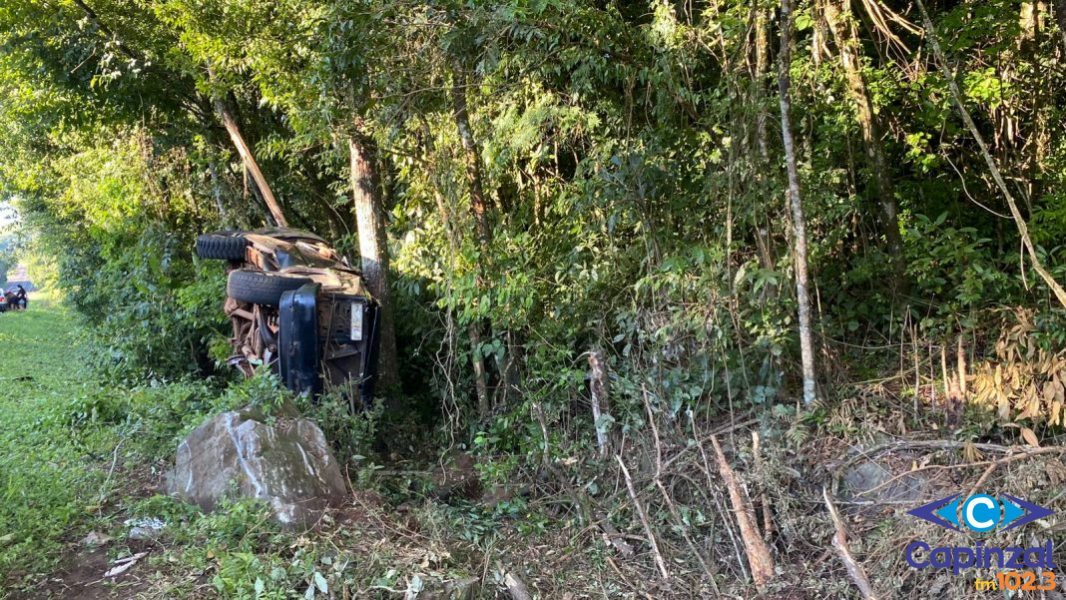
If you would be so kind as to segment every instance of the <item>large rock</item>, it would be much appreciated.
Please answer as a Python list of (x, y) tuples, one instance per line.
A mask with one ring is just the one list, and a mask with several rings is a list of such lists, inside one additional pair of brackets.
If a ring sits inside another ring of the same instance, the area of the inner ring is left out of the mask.
[(305, 525), (313, 523), (327, 506), (339, 504), (347, 495), (346, 482), (321, 430), (311, 421), (300, 418), (277, 418), (269, 421), (256, 408), (219, 414), (205, 422), (179, 444), (175, 469), (167, 476), (166, 491), (211, 511), (223, 498), (236, 496), (262, 499), (273, 509), (279, 522), (288, 525)]

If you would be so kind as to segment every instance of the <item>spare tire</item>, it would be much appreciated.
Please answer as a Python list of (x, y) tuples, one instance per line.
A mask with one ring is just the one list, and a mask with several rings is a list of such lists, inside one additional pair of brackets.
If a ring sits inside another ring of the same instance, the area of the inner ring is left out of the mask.
[(196, 253), (200, 258), (221, 260), (240, 261), (245, 260), (248, 241), (242, 237), (217, 233), (198, 235), (196, 243)]
[(227, 292), (228, 296), (238, 301), (261, 305), (278, 306), (281, 297), (284, 292), (295, 290), (308, 283), (313, 282), (310, 278), (258, 271), (238, 269), (233, 271), (229, 275), (227, 285)]

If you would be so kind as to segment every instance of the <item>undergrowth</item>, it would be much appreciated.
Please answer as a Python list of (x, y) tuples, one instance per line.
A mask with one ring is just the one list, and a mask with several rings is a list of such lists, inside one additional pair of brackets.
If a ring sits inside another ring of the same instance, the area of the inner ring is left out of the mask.
[[(63, 594), (54, 586), (79, 584), (54, 575), (73, 572), (96, 554), (81, 541), (91, 531), (109, 538), (91, 583), (113, 597), (164, 598), (421, 598), (466, 585), (471, 597), (504, 598), (508, 573), (521, 578), (542, 597), (752, 597), (754, 592), (728, 498), (709, 459), (709, 434), (716, 432), (728, 460), (741, 478), (779, 569), (765, 593), (808, 598), (851, 598), (855, 590), (830, 547), (833, 526), (822, 506), (823, 488), (838, 501), (851, 534), (851, 550), (884, 597), (923, 598), (930, 591), (957, 598), (972, 593), (974, 574), (917, 573), (902, 560), (902, 548), (914, 538), (945, 545), (966, 541), (932, 529), (905, 513), (920, 502), (973, 486), (992, 460), (1029, 443), (1061, 444), (1058, 428), (1044, 421), (1003, 422), (994, 403), (973, 404), (958, 414), (942, 409), (949, 382), (906, 376), (838, 387), (837, 396), (807, 408), (748, 399), (729, 411), (700, 415), (686, 409), (686, 375), (678, 371), (657, 381), (617, 375), (615, 397), (628, 401), (608, 428), (611, 445), (632, 473), (643, 518), (612, 456), (598, 456), (586, 407), (559, 403), (551, 417), (570, 426), (549, 431), (534, 427), (518, 429), (502, 414), (473, 434), (470, 448), (433, 453), (444, 427), (424, 431), (415, 420), (389, 419), (383, 403), (354, 416), (329, 394), (316, 401), (291, 396), (267, 372), (242, 382), (180, 381), (114, 388), (86, 365), (91, 347), (69, 312), (55, 303), (37, 301), (28, 312), (0, 315), (0, 344), (20, 349), (17, 359), (0, 361), (0, 378), (8, 392), (0, 402), (0, 577), (4, 594), (21, 599)], [(307, 530), (285, 530), (274, 523), (266, 506), (253, 500), (229, 501), (210, 513), (159, 494), (158, 484), (172, 463), (176, 443), (210, 415), (251, 404), (271, 415), (293, 409), (321, 423), (355, 490), (347, 503)], [(1014, 461), (983, 478), (983, 489), (1017, 495), (1054, 510), (1065, 509), (1066, 468), (1056, 454)], [(849, 484), (849, 472), (869, 461), (892, 477), (905, 477), (919, 491), (902, 499)], [(1040, 329), (1005, 327), (997, 356), (1002, 369), (1019, 352), (1041, 357)], [(132, 577), (112, 584), (98, 582), (109, 560), (148, 551)], [(1059, 381), (1051, 359), (1033, 364), (1024, 379), (1040, 393)], [(1063, 541), (1054, 517), (1023, 533), (999, 534), (1004, 543), (1022, 543), (1035, 535)], [(160, 519), (166, 526), (154, 541), (129, 540), (127, 520)], [(658, 573), (647, 541), (649, 527), (667, 561), (669, 581)], [(623, 554), (605, 531), (620, 531), (632, 554)], [(673, 345), (674, 358), (701, 347)]]

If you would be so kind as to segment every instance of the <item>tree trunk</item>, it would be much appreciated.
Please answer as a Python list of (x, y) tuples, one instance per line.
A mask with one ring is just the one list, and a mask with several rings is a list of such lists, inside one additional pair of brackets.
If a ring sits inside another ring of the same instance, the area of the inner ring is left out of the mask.
[[(468, 325), (467, 331), (471, 346), (471, 361), (474, 374), (475, 389), (478, 405), (479, 415), (483, 417), (488, 415), (489, 403), (488, 379), (483, 359), (479, 356), (482, 343), (480, 325), (475, 322)], [(451, 251), (453, 259), (461, 254), (462, 240), (453, 217), (452, 212), (440, 190), (443, 186), (428, 160), (423, 163), (431, 176), (433, 184), (433, 192), (438, 211)], [(426, 146), (426, 155), (432, 155), (434, 148), (432, 134), (427, 123), (423, 121), (424, 138)]]
[(488, 244), (491, 240), (491, 231), (487, 221), (487, 205), (484, 193), (483, 179), (481, 171), (479, 150), (474, 140), (469, 120), (466, 96), (466, 80), (461, 70), (457, 69), (452, 94), (454, 109), (454, 117), (463, 149), (472, 211), (477, 229), (479, 245), (485, 255), (480, 258), (487, 259)]
[(247, 145), (236, 121), (224, 102), (220, 100), (215, 100), (214, 105), (216, 110), (221, 116), (223, 123), (247, 169), (254, 180), (262, 198), (269, 210), (276, 224), (280, 227), (288, 227), (287, 221), (249, 146)]
[(479, 418), (483, 420), (488, 417), (491, 411), (490, 397), (488, 383), (488, 374), (485, 364), (485, 360), (481, 353), (483, 344), (481, 327), (479, 323), (473, 322), (468, 325), (468, 335), (470, 339), (472, 351), (471, 360), (474, 372), (475, 391), (477, 397)]
[[(1044, 194), (1043, 175), (1047, 170), (1046, 160), (1051, 151), (1051, 124), (1054, 108), (1048, 91), (1052, 87), (1048, 78), (1040, 67), (1041, 61), (1039, 54), (1042, 35), (1046, 29), (1045, 16), (1048, 11), (1046, 2), (1023, 2), (1019, 14), (1018, 60), (1007, 60), (1013, 66), (1012, 73), (1022, 86), (1026, 86), (1033, 91), (1029, 94), (1030, 106), (1028, 111), (1024, 110), (1021, 102), (1011, 102), (1008, 107), (1008, 114), (1019, 123), (1018, 137), (1025, 140), (1015, 140), (1016, 144), (1020, 143), (1026, 165), (1023, 199), (1028, 203), (1030, 198), (1038, 198)], [(1027, 136), (1020, 135), (1027, 112), (1030, 117), (1031, 129)], [(1024, 64), (1031, 64), (1032, 71), (1042, 75), (1023, 75)]]
[[(489, 258), (489, 247), (492, 235), (487, 218), (487, 203), (485, 198), (479, 151), (470, 126), (466, 96), (466, 79), (460, 68), (455, 70), (455, 80), (452, 91), (453, 115), (463, 149), (472, 214), (475, 221), (479, 251), (477, 270), (479, 288), (485, 285), (485, 265)], [(472, 323), (468, 331), (474, 351), (473, 362), (479, 414), (482, 419), (488, 416), (490, 409), (488, 375), (484, 360), (480, 353), (483, 339), (483, 329), (480, 323)], [(492, 338), (490, 325), (488, 337)]]
[(370, 142), (353, 133), (348, 138), (350, 153), (350, 175), (364, 282), (371, 294), (379, 301), (381, 309), (380, 330), (379, 379), (382, 388), (394, 387), (398, 382), (397, 352), (389, 280), (389, 260), (386, 237), (383, 206), (374, 166), (369, 158), (368, 147)]
[[(756, 144), (758, 151), (760, 173), (768, 173), (769, 155), (768, 111), (765, 100), (768, 96), (768, 88), (767, 76), (769, 69), (769, 17), (770, 9), (763, 7), (755, 7), (756, 15), (754, 21), (755, 58), (754, 75), (755, 102), (757, 107), (756, 118)], [(760, 214), (754, 228), (754, 237), (758, 251), (757, 253), (763, 270), (772, 271), (775, 267), (775, 262), (770, 227), (764, 223)], [(775, 297), (778, 290), (772, 282), (765, 286), (761, 295), (762, 302)]]
[[(484, 361), (480, 356), (480, 350), (482, 343), (480, 326), (475, 322), (468, 325), (467, 331), (471, 346), (471, 360), (474, 373), (475, 390), (478, 403), (479, 416), (487, 416), (490, 407), (487, 372), (485, 368)], [(461, 241), (452, 221), (451, 212), (447, 206), (438, 188), (434, 187), (434, 195), (438, 210), (453, 257), (461, 254)]]
[(766, 96), (766, 75), (768, 68), (768, 27), (767, 10), (756, 7), (755, 30), (755, 84), (757, 108), (756, 119), (756, 141), (760, 161), (765, 165), (769, 159), (767, 123), (768, 119), (768, 111), (763, 101)]
[(898, 222), (898, 204), (895, 198), (891, 176), (885, 160), (881, 142), (881, 133), (871, 96), (862, 70), (861, 49), (852, 15), (847, 0), (822, 0), (826, 19), (836, 43), (846, 78), (848, 91), (855, 108), (862, 135), (869, 167), (872, 173), (875, 191), (881, 208), (884, 231), (891, 255), (898, 255), (902, 245)]
[(801, 352), (803, 384), (803, 397), (805, 405), (810, 406), (816, 398), (815, 385), (815, 374), (808, 289), (807, 242), (791, 122), (790, 73), (792, 13), (791, 0), (781, 0), (780, 44), (778, 81), (782, 134), (788, 181), (788, 195), (793, 219), (794, 237), (793, 255), (798, 308), (799, 332)]

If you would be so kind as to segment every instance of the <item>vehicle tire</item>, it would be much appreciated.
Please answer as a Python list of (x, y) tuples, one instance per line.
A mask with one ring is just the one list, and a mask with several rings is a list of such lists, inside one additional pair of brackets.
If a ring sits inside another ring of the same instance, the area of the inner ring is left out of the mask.
[(213, 233), (198, 236), (196, 243), (196, 253), (200, 258), (221, 260), (240, 261), (245, 259), (248, 242), (242, 237)]
[(312, 282), (311, 278), (292, 276), (281, 274), (239, 269), (230, 272), (227, 284), (227, 295), (236, 300), (253, 304), (272, 306), (277, 306), (283, 293), (289, 291), (295, 290), (304, 285)]

